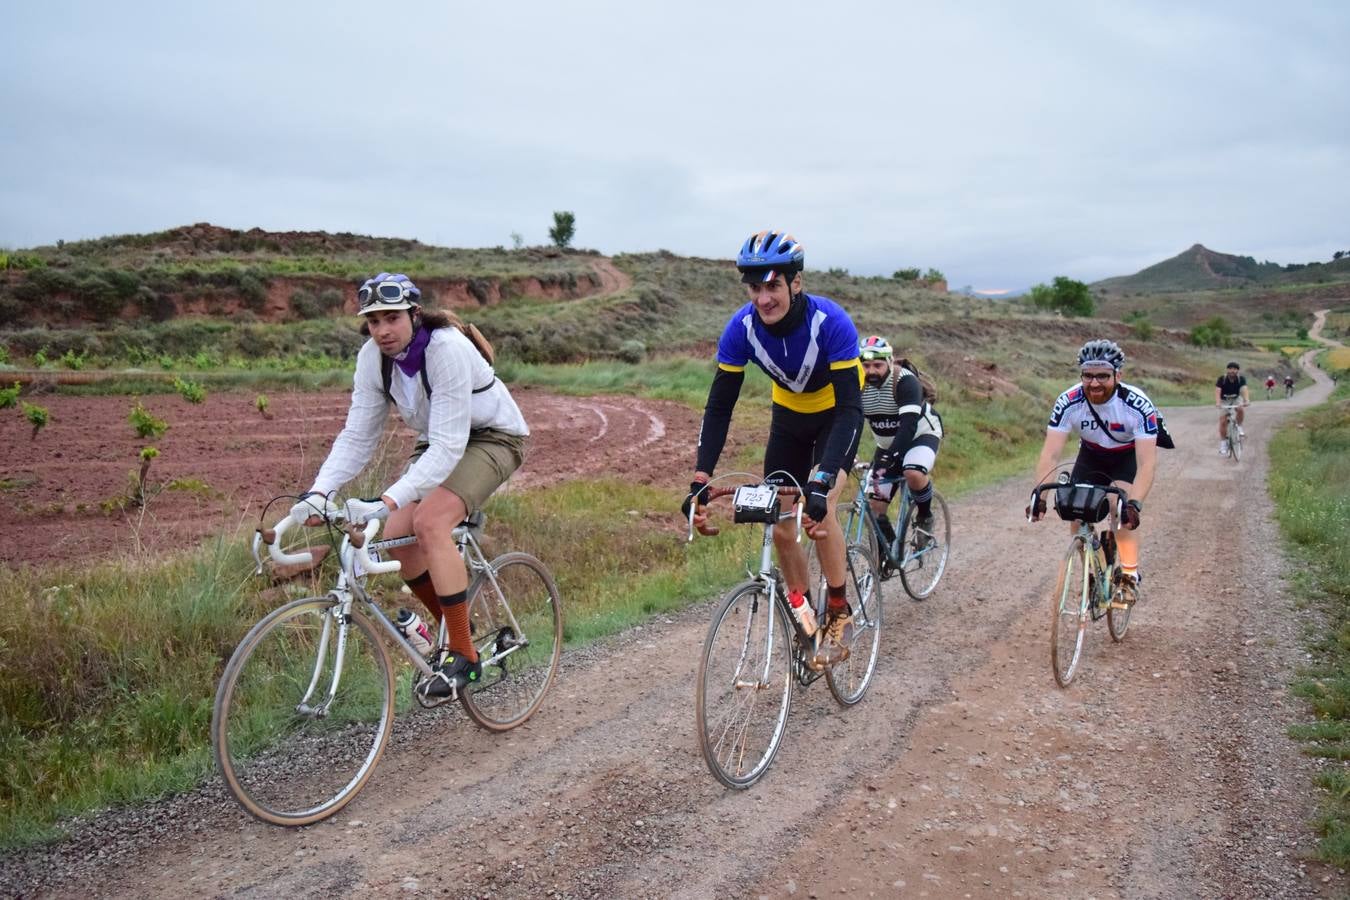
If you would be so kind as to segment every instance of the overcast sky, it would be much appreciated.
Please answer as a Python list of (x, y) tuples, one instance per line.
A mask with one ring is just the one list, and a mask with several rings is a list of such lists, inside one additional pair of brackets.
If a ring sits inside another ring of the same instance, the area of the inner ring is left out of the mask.
[(241, 229), (350, 231), (458, 247), (544, 243), (555, 209), (576, 213), (576, 245), (614, 253), (665, 249), (684, 255), (728, 257), (750, 231), (787, 228), (805, 245), (809, 267), (885, 275), (903, 266), (939, 267), (954, 287), (1018, 288), (1062, 274), (1086, 280), (1130, 273), (1199, 242), (1217, 250), (1284, 262), (1323, 259), (1350, 247), (1350, 4), (1330, 2), (796, 2), (396, 2), (44, 2), (5, 4), (0, 77), (0, 247), (15, 248), (206, 221)]

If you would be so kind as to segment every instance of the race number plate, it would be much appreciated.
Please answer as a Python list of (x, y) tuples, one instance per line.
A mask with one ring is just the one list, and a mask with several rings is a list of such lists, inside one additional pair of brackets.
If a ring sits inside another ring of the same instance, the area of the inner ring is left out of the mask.
[(734, 521), (738, 523), (765, 523), (772, 524), (778, 520), (779, 508), (776, 486), (767, 484), (743, 486), (737, 488), (733, 499)]

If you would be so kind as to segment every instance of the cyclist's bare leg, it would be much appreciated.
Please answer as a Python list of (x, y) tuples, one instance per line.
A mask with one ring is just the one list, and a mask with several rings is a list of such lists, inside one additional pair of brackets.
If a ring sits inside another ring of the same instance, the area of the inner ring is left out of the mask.
[[(463, 594), (468, 584), (467, 572), (453, 540), (453, 529), (467, 517), (466, 505), (460, 497), (444, 487), (438, 487), (419, 502), (408, 507), (411, 512), (411, 532), (419, 538), (417, 544), (391, 550), (391, 554), (403, 562), (406, 571), (426, 570), (429, 574), (437, 597), (450, 597)], [(475, 657), (469, 630), (467, 607), (462, 603), (445, 608), (451, 648), (471, 659)], [(407, 528), (404, 522), (395, 523), (394, 516), (404, 511), (400, 509), (390, 516), (390, 534), (397, 524)]]
[(1236, 410), (1236, 420), (1239, 427), (1243, 424), (1245, 415), (1245, 407), (1239, 405)]
[(1221, 410), (1218, 421), (1219, 436), (1221, 440), (1226, 440), (1228, 436), (1227, 431), (1227, 415), (1226, 411)]
[[(1137, 530), (1121, 528), (1116, 533), (1116, 542), (1118, 558), (1122, 568), (1126, 573), (1137, 574), (1139, 551), (1139, 540)], [(1113, 485), (1123, 490), (1128, 494), (1132, 488), (1132, 483), (1117, 481)]]
[[(389, 549), (388, 554), (402, 562), (401, 573), (411, 590), (421, 601), (434, 621), (438, 623), (442, 617), (442, 609), (424, 557), (418, 545)], [(391, 539), (405, 537), (413, 533), (413, 516), (418, 504), (414, 502), (391, 513), (386, 523), (383, 535), (384, 539)]]
[[(827, 497), (827, 512), (824, 523), (824, 535), (817, 540), (817, 550), (827, 584), (840, 586), (845, 584), (846, 574), (843, 533), (836, 516), (836, 504), (847, 478), (846, 473), (841, 472), (836, 477), (836, 484)], [(796, 542), (796, 534), (787, 519), (782, 524), (774, 529), (773, 539), (784, 578), (789, 590), (805, 591), (810, 587), (805, 548)]]

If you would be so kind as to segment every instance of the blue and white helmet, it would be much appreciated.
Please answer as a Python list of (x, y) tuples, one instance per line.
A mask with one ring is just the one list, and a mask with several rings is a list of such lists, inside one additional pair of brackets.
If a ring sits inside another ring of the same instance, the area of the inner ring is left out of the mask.
[(1087, 366), (1108, 365), (1116, 371), (1121, 369), (1125, 360), (1125, 355), (1121, 349), (1115, 342), (1104, 339), (1097, 339), (1086, 342), (1080, 349), (1078, 354), (1077, 363), (1080, 369)]
[(804, 251), (802, 245), (791, 236), (781, 232), (767, 230), (751, 235), (743, 244), (737, 256), (736, 264), (744, 283), (771, 282), (777, 274), (782, 273), (787, 280), (804, 268)]

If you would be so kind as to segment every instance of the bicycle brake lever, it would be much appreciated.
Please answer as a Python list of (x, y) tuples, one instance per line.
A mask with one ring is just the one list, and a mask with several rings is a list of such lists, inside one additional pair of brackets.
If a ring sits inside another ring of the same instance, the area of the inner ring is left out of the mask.
[(255, 566), (254, 575), (262, 575), (264, 568), (260, 550), (262, 541), (262, 535), (261, 530), (255, 530), (251, 548), (253, 557), (255, 561)]

